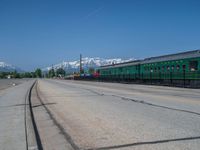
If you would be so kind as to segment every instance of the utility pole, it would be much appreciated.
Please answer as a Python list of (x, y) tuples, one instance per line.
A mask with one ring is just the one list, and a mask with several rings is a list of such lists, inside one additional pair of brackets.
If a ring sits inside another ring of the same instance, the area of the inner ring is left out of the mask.
[(80, 75), (82, 72), (82, 54), (80, 54)]

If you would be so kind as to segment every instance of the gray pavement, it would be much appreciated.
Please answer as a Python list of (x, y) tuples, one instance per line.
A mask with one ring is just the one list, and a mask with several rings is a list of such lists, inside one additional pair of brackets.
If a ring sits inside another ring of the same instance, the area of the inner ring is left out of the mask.
[[(0, 90), (0, 149), (3, 150), (26, 150), (27, 148), (26, 136), (25, 127), (25, 106), (26, 108), (25, 102), (27, 95), (27, 93), (29, 89), (33, 82), (31, 79), (31, 81), (23, 80), (0, 80), (0, 87), (4, 87)], [(13, 86), (13, 83), (15, 83), (15, 86)]]
[(23, 83), (29, 79), (0, 79), (0, 90), (6, 89), (10, 87), (18, 85), (22, 83)]
[[(45, 107), (45, 110), (39, 112), (34, 110), (38, 117), (44, 115), (37, 120), (37, 124), (40, 131), (40, 135), (44, 145), (50, 149), (56, 149), (50, 147), (47, 139), (52, 140), (59, 136), (58, 133), (64, 137), (58, 137), (62, 140), (60, 146), (61, 150), (64, 142), (63, 139), (75, 149), (118, 149), (127, 150), (138, 149), (136, 150), (146, 149), (155, 150), (153, 149), (169, 150), (173, 149), (182, 150), (198, 150), (200, 147), (200, 90), (194, 89), (186, 89), (165, 87), (138, 85), (132, 85), (113, 83), (104, 83), (79, 81), (45, 80), (39, 80), (37, 87), (38, 90), (34, 100), (33, 98), (33, 103), (41, 103), (36, 99), (41, 99), (43, 104), (41, 107), (36, 107), (37, 109)], [(49, 132), (45, 131), (45, 126), (48, 126)], [(46, 122), (49, 121), (50, 125)]]

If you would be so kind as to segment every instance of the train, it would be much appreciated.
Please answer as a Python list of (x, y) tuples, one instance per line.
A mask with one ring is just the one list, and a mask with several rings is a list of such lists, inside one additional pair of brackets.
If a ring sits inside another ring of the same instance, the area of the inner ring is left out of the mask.
[(95, 76), (89, 79), (94, 79), (100, 81), (122, 82), (129, 83), (141, 83), (150, 84), (165, 85), (180, 86), (187, 87), (200, 88), (200, 50), (195, 50), (191, 51), (188, 51), (180, 53), (173, 54), (146, 58), (141, 60), (137, 60), (128, 62), (109, 65), (102, 66), (96, 69)]

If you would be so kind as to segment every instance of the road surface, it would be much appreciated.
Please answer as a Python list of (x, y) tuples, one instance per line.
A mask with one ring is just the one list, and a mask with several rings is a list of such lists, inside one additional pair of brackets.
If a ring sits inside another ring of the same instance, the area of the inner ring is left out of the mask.
[(28, 95), (30, 87), (33, 85), (34, 80), (21, 79), (17, 79), (13, 80), (14, 79), (9, 79), (7, 80), (0, 80), (0, 149), (3, 150), (24, 150), (37, 148), (37, 145), (33, 128), (28, 109)]
[(19, 85), (20, 84), (27, 80), (28, 79), (0, 79), (0, 90), (3, 90), (13, 86)]
[(143, 85), (94, 82), (57, 80), (38, 80), (32, 92), (32, 100), (33, 110), (43, 147), (45, 149), (51, 150), (52, 149), (77, 149), (94, 149), (98, 150), (102, 149), (143, 150), (143, 149), (154, 150), (170, 150), (174, 149), (179, 150), (199, 150), (200, 146), (200, 90), (196, 89), (188, 89), (154, 86), (147, 86)]

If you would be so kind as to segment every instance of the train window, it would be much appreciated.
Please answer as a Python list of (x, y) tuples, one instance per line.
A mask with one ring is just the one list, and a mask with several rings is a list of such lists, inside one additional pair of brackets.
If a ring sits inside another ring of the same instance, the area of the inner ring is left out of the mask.
[(158, 67), (158, 71), (160, 71), (160, 67)]
[(162, 66), (162, 71), (164, 71), (165, 70), (165, 66)]
[(170, 70), (170, 66), (167, 66), (167, 70), (169, 71)]
[(198, 70), (198, 61), (190, 61), (189, 63), (189, 67), (190, 71), (194, 71)]
[(174, 65), (172, 65), (171, 69), (174, 70)]
[(183, 70), (187, 69), (186, 68), (186, 65), (182, 65)]
[(155, 67), (154, 69), (156, 73), (157, 69), (157, 68)]
[(153, 72), (153, 70), (154, 69), (150, 68), (150, 72)]
[(179, 72), (180, 69), (180, 65), (177, 65), (176, 68)]

